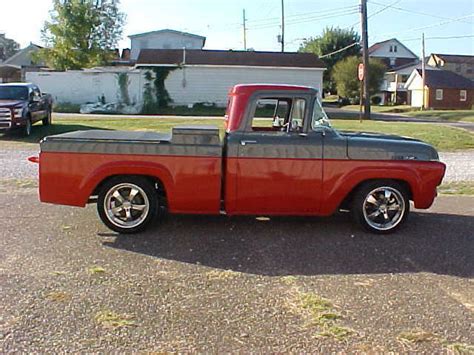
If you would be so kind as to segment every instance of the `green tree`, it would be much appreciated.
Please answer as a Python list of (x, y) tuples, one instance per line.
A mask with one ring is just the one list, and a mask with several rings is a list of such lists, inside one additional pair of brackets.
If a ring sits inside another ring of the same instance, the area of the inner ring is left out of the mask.
[(304, 41), (300, 46), (299, 51), (313, 53), (319, 56), (323, 56), (344, 48), (356, 42), (356, 44), (342, 51), (320, 59), (326, 64), (326, 70), (324, 73), (323, 81), (324, 89), (327, 91), (335, 92), (336, 86), (332, 79), (332, 73), (334, 65), (341, 60), (347, 57), (360, 54), (360, 35), (352, 29), (343, 29), (331, 27), (326, 27), (323, 31), (322, 35), (314, 38), (310, 38)]
[(15, 54), (16, 54), (20, 47), (18, 43), (12, 39), (6, 38), (4, 34), (0, 34), (0, 61), (3, 61), (9, 58)]
[(42, 34), (47, 48), (40, 51), (38, 57), (44, 60), (48, 66), (58, 70), (77, 69), (102, 65), (112, 58), (114, 49), (121, 37), (126, 16), (119, 9), (119, 0), (53, 0), (53, 8), (50, 21), (45, 22)]
[[(333, 69), (333, 80), (336, 84), (338, 95), (352, 99), (359, 97), (360, 88), (360, 84), (357, 73), (359, 63), (361, 63), (361, 58), (355, 56), (351, 56), (342, 60), (335, 65)], [(384, 64), (380, 60), (374, 59), (369, 59), (369, 94), (372, 95), (379, 91), (379, 89), (383, 81), (384, 75), (386, 69)]]

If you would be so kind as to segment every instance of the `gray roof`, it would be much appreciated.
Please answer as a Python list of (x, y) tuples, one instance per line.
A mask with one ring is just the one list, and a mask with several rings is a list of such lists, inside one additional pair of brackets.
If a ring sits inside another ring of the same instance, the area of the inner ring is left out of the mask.
[[(325, 64), (315, 55), (311, 53), (278, 52), (240, 51), (212, 50), (196, 50), (186, 49), (186, 64), (191, 65), (210, 65), (233, 66), (252, 66), (275, 67), (289, 67), (312, 68), (318, 68), (325, 69)], [(183, 49), (142, 49), (137, 60), (137, 66), (156, 65), (178, 65), (183, 63)]]
[[(452, 72), (447, 70), (426, 70), (425, 84), (429, 87), (434, 88), (443, 88), (450, 89), (448, 88), (457, 89), (474, 89), (474, 81)], [(416, 69), (419, 75), (422, 76), (422, 69)]]
[(436, 56), (447, 62), (456, 63), (469, 63), (474, 64), (474, 56), (472, 55), (461, 55), (445, 54), (441, 54), (433, 53), (432, 55)]

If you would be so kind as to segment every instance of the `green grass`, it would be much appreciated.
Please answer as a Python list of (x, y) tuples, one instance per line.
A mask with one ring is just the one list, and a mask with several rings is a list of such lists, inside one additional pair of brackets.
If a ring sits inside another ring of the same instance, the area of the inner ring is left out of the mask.
[[(77, 116), (54, 119), (53, 125), (46, 127), (40, 124), (33, 127), (32, 135), (26, 139), (20, 135), (11, 133), (2, 138), (6, 140), (37, 143), (45, 136), (79, 130), (101, 129), (112, 130), (145, 130), (163, 132), (169, 132), (173, 126), (190, 124), (197, 125), (217, 125), (223, 133), (224, 127), (224, 118), (208, 119), (184, 118), (135, 118), (126, 116), (119, 118), (104, 118)], [(342, 120), (335, 119), (331, 121), (335, 128), (342, 130), (376, 132), (406, 136), (422, 140), (434, 146), (441, 151), (448, 151), (474, 149), (474, 134), (462, 129), (431, 124), (423, 124), (396, 122), (368, 121)]]
[(428, 111), (423, 111), (409, 112), (408, 115), (415, 117), (421, 117), (438, 118), (443, 120), (454, 121), (474, 122), (474, 110), (426, 110)]
[[(378, 113), (403, 113), (413, 111), (418, 109), (408, 105), (371, 105), (371, 112)], [(340, 108), (347, 110), (355, 111), (359, 111), (359, 105), (347, 105)]]
[(98, 323), (107, 328), (118, 328), (131, 326), (135, 326), (136, 324), (132, 319), (132, 317), (128, 315), (121, 315), (111, 311), (105, 310), (107, 311), (101, 311), (96, 314), (95, 319)]
[(432, 124), (394, 122), (372, 121), (363, 121), (363, 122), (348, 120), (336, 120), (331, 121), (334, 127), (341, 130), (360, 131), (379, 132), (388, 134), (392, 134), (410, 137), (422, 140), (434, 146), (440, 151), (448, 151), (474, 149), (474, 134), (462, 129)]
[(454, 195), (474, 195), (474, 181), (460, 181), (458, 182), (451, 182), (443, 184), (438, 188), (439, 193), (443, 194)]

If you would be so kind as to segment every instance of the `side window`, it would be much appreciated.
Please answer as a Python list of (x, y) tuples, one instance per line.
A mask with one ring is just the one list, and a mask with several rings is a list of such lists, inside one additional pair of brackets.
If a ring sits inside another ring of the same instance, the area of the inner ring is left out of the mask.
[(466, 101), (467, 99), (467, 90), (460, 90), (460, 101)]
[(288, 124), (291, 106), (291, 99), (277, 98), (262, 98), (257, 101), (255, 111), (252, 120), (252, 131), (273, 131), (278, 132), (284, 130), (283, 128)]
[(296, 132), (301, 132), (303, 129), (303, 123), (305, 115), (306, 107), (306, 99), (302, 99), (298, 98), (300, 99), (295, 99), (294, 102), (291, 113), (290, 124), (289, 131)]
[(443, 100), (443, 89), (436, 89), (436, 93), (435, 96), (436, 100), (440, 101)]

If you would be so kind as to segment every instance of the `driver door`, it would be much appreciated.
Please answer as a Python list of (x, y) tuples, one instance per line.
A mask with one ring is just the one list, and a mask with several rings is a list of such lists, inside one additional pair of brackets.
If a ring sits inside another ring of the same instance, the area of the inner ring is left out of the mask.
[[(232, 137), (232, 142), (238, 146), (235, 213), (240, 214), (315, 214), (319, 210), (322, 182), (322, 138), (320, 134), (307, 133), (306, 123), (310, 118), (310, 97), (300, 96), (268, 98), (257, 98), (254, 104), (253, 117), (248, 119), (249, 124), (245, 131)], [(259, 102), (275, 98), (279, 102), (287, 102), (288, 110), (283, 116), (278, 104), (273, 117), (265, 122), (258, 114)]]

